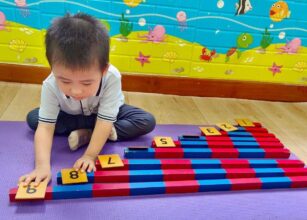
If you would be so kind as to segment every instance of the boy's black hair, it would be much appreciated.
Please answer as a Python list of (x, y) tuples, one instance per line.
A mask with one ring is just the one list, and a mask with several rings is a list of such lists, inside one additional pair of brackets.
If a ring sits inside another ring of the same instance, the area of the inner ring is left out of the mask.
[(91, 16), (83, 13), (79, 13), (74, 15), (67, 14), (63, 17), (56, 19), (47, 31), (45, 40), (46, 48), (46, 56), (50, 65), (57, 63), (74, 70), (79, 69), (86, 69), (97, 62), (101, 70), (105, 68), (109, 62), (109, 36), (106, 29), (100, 21)]

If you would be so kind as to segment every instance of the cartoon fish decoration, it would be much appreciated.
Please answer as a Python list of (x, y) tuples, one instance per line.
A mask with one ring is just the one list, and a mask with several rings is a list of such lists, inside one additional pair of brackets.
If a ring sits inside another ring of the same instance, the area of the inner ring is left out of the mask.
[(238, 49), (245, 49), (249, 47), (253, 42), (253, 36), (251, 34), (247, 33), (241, 33), (237, 38), (237, 46), (235, 47), (230, 48), (227, 52), (225, 58), (225, 62), (228, 62), (231, 56), (235, 53), (237, 53), (237, 58), (239, 59), (241, 57), (242, 53), (242, 51)]
[(242, 33), (238, 36), (237, 41), (237, 47), (240, 48), (248, 48), (253, 42), (253, 36), (251, 34), (247, 33)]
[(237, 2), (236, 5), (236, 14), (234, 15), (241, 15), (245, 14), (249, 11), (252, 10), (252, 6), (250, 0), (239, 0), (238, 4)]
[(271, 6), (270, 12), (270, 16), (271, 20), (275, 22), (279, 22), (286, 18), (289, 18), (291, 14), (291, 11), (290, 11), (287, 3), (283, 1), (279, 1), (275, 3)]

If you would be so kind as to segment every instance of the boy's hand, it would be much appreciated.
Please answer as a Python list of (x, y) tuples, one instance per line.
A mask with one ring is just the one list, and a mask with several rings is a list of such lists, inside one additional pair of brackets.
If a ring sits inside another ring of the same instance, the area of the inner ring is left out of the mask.
[(29, 185), (33, 180), (34, 182), (34, 186), (38, 186), (41, 181), (47, 180), (47, 182), (48, 184), (51, 179), (51, 172), (50, 168), (36, 168), (31, 172), (22, 176), (19, 179), (19, 183), (17, 184), (22, 184), (25, 186)]
[(89, 172), (96, 171), (95, 163), (96, 157), (93, 157), (88, 155), (84, 155), (76, 161), (73, 167), (73, 168), (77, 170), (81, 170), (81, 172), (85, 172), (85, 171)]

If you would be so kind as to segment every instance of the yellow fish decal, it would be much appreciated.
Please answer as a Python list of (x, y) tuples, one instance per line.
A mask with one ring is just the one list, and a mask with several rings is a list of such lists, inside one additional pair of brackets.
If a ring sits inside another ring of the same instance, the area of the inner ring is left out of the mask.
[(279, 22), (286, 18), (289, 18), (291, 13), (291, 11), (290, 11), (287, 3), (283, 1), (279, 1), (275, 3), (271, 6), (270, 13), (270, 18), (275, 22)]
[(134, 7), (138, 6), (142, 1), (143, 0), (123, 0), (126, 5), (133, 8)]

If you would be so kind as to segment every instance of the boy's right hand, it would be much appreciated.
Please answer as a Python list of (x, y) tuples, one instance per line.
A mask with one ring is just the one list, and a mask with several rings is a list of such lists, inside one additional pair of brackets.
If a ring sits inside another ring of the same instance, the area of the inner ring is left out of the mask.
[(31, 172), (20, 177), (19, 180), (18, 185), (21, 184), (22, 184), (25, 186), (26, 186), (30, 183), (34, 181), (34, 186), (38, 186), (40, 182), (46, 180), (48, 184), (51, 179), (51, 170), (48, 168), (36, 168)]

